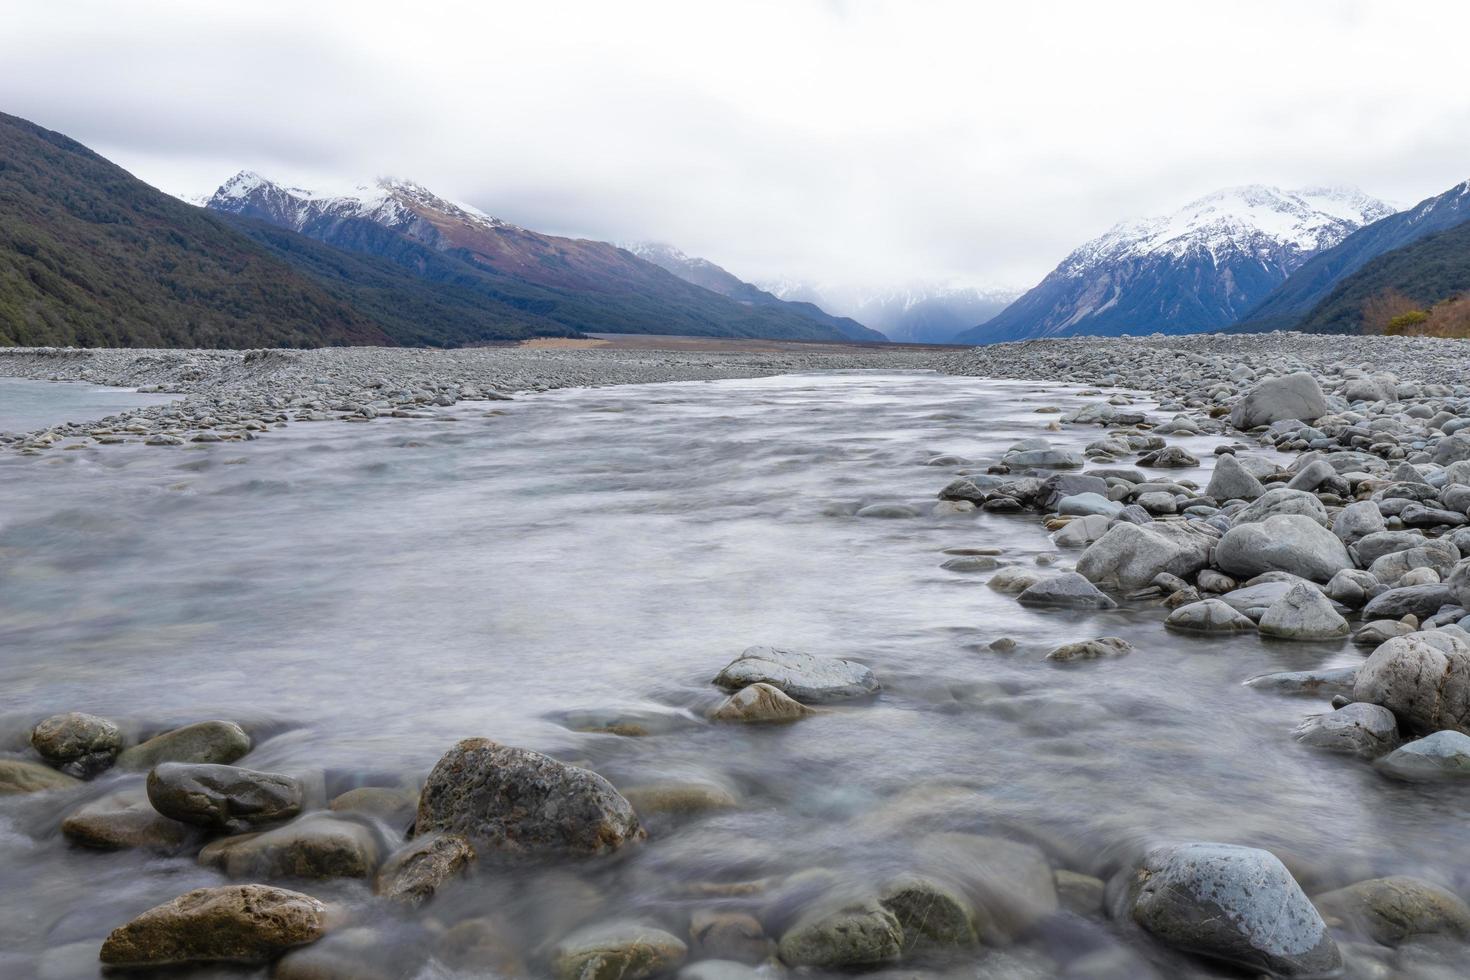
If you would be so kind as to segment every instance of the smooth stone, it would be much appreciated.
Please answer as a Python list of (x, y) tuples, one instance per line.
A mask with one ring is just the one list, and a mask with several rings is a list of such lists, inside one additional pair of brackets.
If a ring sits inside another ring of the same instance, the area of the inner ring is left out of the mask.
[(775, 943), (767, 934), (760, 920), (748, 913), (735, 910), (703, 908), (693, 911), (690, 920), (690, 947), (698, 956), (726, 962), (759, 963), (769, 959), (775, 953)]
[(717, 721), (748, 723), (785, 723), (801, 719), (815, 713), (812, 709), (790, 697), (778, 688), (766, 683), (754, 683), (734, 692), (711, 713), (710, 718)]
[(1073, 519), (1051, 536), (1052, 542), (1059, 548), (1083, 548), (1098, 540), (1106, 534), (1110, 526), (1109, 518), (1101, 516), (1088, 516)]
[(716, 676), (714, 683), (728, 690), (738, 690), (755, 683), (765, 683), (777, 688), (796, 700), (805, 703), (824, 703), (868, 696), (880, 690), (881, 686), (869, 668), (853, 661), (763, 646), (754, 646), (747, 649)]
[(106, 795), (83, 805), (63, 819), (60, 829), (69, 842), (79, 846), (102, 850), (144, 849), (166, 854), (178, 853), (194, 840), (196, 833), (192, 828), (158, 813), (150, 805), (141, 789), (124, 789)]
[(1470, 777), (1470, 736), (1454, 730), (1440, 730), (1406, 744), (1379, 760), (1377, 766), (1381, 772), (1400, 780), (1422, 782)]
[(1107, 609), (1116, 608), (1117, 603), (1098, 589), (1084, 576), (1075, 572), (1069, 572), (1051, 578), (1041, 579), (1028, 587), (1018, 595), (1017, 601), (1025, 605), (1056, 607)]
[(1295, 586), (1268, 608), (1258, 624), (1261, 635), (1280, 639), (1306, 641), (1332, 640), (1346, 637), (1350, 631), (1347, 621), (1334, 610), (1330, 601), (1318, 588), (1304, 583)]
[(1235, 403), (1229, 416), (1232, 426), (1243, 431), (1281, 421), (1294, 420), (1310, 423), (1327, 414), (1330, 409), (1316, 380), (1308, 373), (1299, 372), (1285, 376), (1268, 379), (1259, 383)]
[(1054, 872), (1055, 887), (1060, 905), (1067, 910), (1079, 915), (1097, 917), (1103, 915), (1105, 904), (1105, 882), (1092, 876), (1064, 869), (1059, 869)]
[(1085, 550), (1078, 560), (1077, 572), (1095, 584), (1123, 590), (1139, 589), (1149, 585), (1162, 572), (1186, 579), (1206, 566), (1214, 539), (1207, 534), (1195, 530), (1186, 524), (1153, 522), (1143, 526), (1119, 521)]
[(1395, 946), (1422, 936), (1446, 935), (1460, 939), (1470, 936), (1470, 906), (1450, 891), (1432, 883), (1408, 876), (1392, 876), (1358, 882), (1314, 897), (1313, 902), (1331, 925), (1351, 929), (1382, 945)]
[(622, 793), (640, 815), (668, 814), (686, 816), (733, 808), (739, 806), (739, 799), (729, 787), (709, 780), (669, 781), (626, 788)]
[(998, 570), (986, 583), (989, 588), (1005, 594), (1019, 594), (1042, 580), (1042, 576), (1036, 571), (1017, 566), (1008, 566)]
[(1281, 977), (1323, 977), (1335, 975), (1342, 967), (1341, 955), (1323, 920), (1290, 873), (1275, 856), (1265, 850), (1224, 844), (1194, 843), (1159, 847), (1149, 852), (1118, 890), (1116, 918), (1129, 917), (1157, 939), (1176, 948)]
[(861, 518), (892, 519), (905, 519), (919, 517), (919, 512), (915, 509), (906, 505), (891, 503), (878, 503), (861, 507), (854, 516)]
[(883, 891), (879, 902), (893, 913), (902, 929), (904, 951), (972, 946), (978, 942), (974, 910), (969, 901), (955, 889), (932, 878), (910, 875), (890, 883)]
[(1232, 527), (1260, 523), (1269, 518), (1279, 516), (1293, 516), (1306, 517), (1325, 528), (1329, 524), (1325, 506), (1316, 495), (1303, 491), (1278, 487), (1267, 491), (1231, 517)]
[(1122, 510), (1124, 505), (1120, 502), (1111, 500), (1099, 492), (1085, 492), (1061, 498), (1057, 504), (1057, 513), (1064, 515), (1083, 517), (1087, 516), (1116, 517)]
[(500, 745), (488, 739), (474, 738), (461, 741), (441, 758), (428, 777), (421, 794), (414, 832), (415, 836), (441, 831), (467, 836), (481, 856), (597, 855), (610, 852), (646, 837), (632, 805), (601, 776), (532, 751)]
[(824, 969), (845, 969), (875, 965), (898, 960), (903, 953), (904, 933), (896, 915), (876, 900), (819, 906), (802, 915), (780, 938), (777, 950), (782, 961), (792, 967), (812, 967)]
[(408, 980), (422, 964), (426, 954), (414, 940), (418, 937), (379, 927), (354, 926), (333, 931), (315, 943), (288, 951), (271, 969), (270, 980)]
[(1248, 632), (1256, 630), (1256, 624), (1248, 617), (1220, 599), (1212, 598), (1186, 604), (1174, 609), (1166, 618), (1164, 625), (1171, 629), (1190, 632), (1217, 633)]
[(920, 840), (915, 849), (918, 871), (954, 884), (973, 906), (976, 933), (987, 946), (1007, 945), (1055, 914), (1059, 906), (1053, 874), (1045, 855), (1035, 846), (996, 836), (964, 833), (934, 833)]
[(116, 724), (98, 716), (77, 712), (70, 712), (49, 717), (36, 725), (31, 732), (30, 741), (33, 748), (50, 764), (68, 775), (83, 779), (87, 779), (110, 767), (123, 747), (123, 734)]
[(383, 821), (395, 827), (405, 825), (412, 819), (418, 803), (418, 792), (404, 787), (389, 787), (365, 786), (348, 790), (333, 798), (328, 805), (331, 811), (341, 813), (360, 813)]
[(1352, 567), (1352, 561), (1340, 539), (1309, 517), (1297, 515), (1276, 515), (1258, 523), (1238, 524), (1225, 533), (1216, 546), (1214, 561), (1221, 570), (1237, 577), (1248, 578), (1269, 571), (1284, 571), (1316, 582), (1327, 583), (1340, 569)]
[(768, 980), (770, 974), (740, 962), (722, 959), (706, 959), (684, 966), (677, 975), (676, 980)]
[(82, 785), (79, 780), (48, 766), (14, 758), (0, 758), (0, 796), (13, 795), (74, 788)]
[(1371, 567), (1372, 563), (1387, 554), (1411, 548), (1423, 546), (1427, 540), (1422, 533), (1418, 532), (1384, 530), (1371, 533), (1363, 537), (1354, 544), (1353, 549), (1359, 564), (1365, 567)]
[(1342, 510), (1333, 521), (1332, 530), (1346, 544), (1352, 545), (1372, 534), (1384, 531), (1386, 526), (1383, 516), (1376, 503), (1369, 501), (1358, 501), (1349, 505)]
[(1073, 642), (1055, 648), (1046, 655), (1045, 660), (1056, 662), (1067, 662), (1118, 657), (1124, 656), (1132, 651), (1132, 645), (1122, 638), (1110, 636)]
[(147, 797), (157, 811), (178, 821), (211, 829), (238, 832), (261, 825), (289, 819), (301, 811), (304, 795), (303, 783), (293, 777), (216, 764), (162, 763), (151, 771), (147, 779)]
[(942, 563), (940, 567), (945, 570), (957, 572), (972, 572), (993, 570), (1001, 565), (1000, 561), (994, 557), (988, 556), (960, 556), (949, 559)]
[(116, 764), (120, 769), (135, 770), (150, 769), (162, 762), (181, 762), (227, 764), (232, 763), (250, 751), (251, 738), (236, 723), (225, 721), (204, 721), (166, 732), (125, 750), (117, 757)]
[(364, 824), (328, 813), (317, 812), (305, 815), (286, 825), (264, 832), (244, 834), (214, 842), (200, 854), (200, 861), (236, 878), (258, 877), (312, 879), (337, 878), (372, 878), (382, 859), (382, 845), (377, 833)]
[(432, 898), (447, 881), (465, 872), (476, 859), (475, 849), (467, 839), (459, 835), (434, 833), (413, 840), (392, 853), (379, 869), (374, 882), (374, 891), (379, 895), (410, 906), (418, 906)]
[(328, 910), (322, 902), (301, 893), (257, 884), (196, 889), (151, 909), (109, 934), (101, 949), (100, 958), (105, 965), (117, 967), (155, 967), (214, 962), (250, 964), (268, 962), (287, 950), (319, 940), (328, 930)]
[(1445, 630), (1393, 637), (1380, 645), (1359, 669), (1353, 691), (1354, 700), (1380, 704), (1393, 712), (1403, 727), (1411, 731), (1428, 733), (1448, 729), (1470, 734), (1470, 645)]
[(1218, 501), (1224, 501), (1237, 499), (1253, 501), (1266, 492), (1260, 481), (1243, 467), (1232, 453), (1218, 457), (1205, 490), (1206, 495)]
[(686, 944), (662, 929), (632, 921), (599, 923), (579, 930), (558, 941), (551, 954), (551, 969), (555, 980), (642, 980), (672, 971), (683, 963), (689, 953)]
[(1398, 619), (1408, 615), (1413, 615), (1422, 620), (1433, 616), (1439, 609), (1453, 601), (1450, 590), (1442, 584), (1429, 584), (1390, 589), (1377, 595), (1364, 606), (1362, 615), (1366, 619)]
[(1375, 758), (1393, 749), (1398, 744), (1398, 725), (1393, 713), (1379, 705), (1362, 702), (1354, 702), (1334, 711), (1308, 717), (1294, 731), (1295, 738), (1303, 744), (1332, 751), (1351, 754), (1364, 758)]
[(1415, 632), (1415, 628), (1400, 620), (1381, 619), (1372, 621), (1362, 626), (1353, 636), (1353, 642), (1358, 645), (1376, 648), (1389, 639)]

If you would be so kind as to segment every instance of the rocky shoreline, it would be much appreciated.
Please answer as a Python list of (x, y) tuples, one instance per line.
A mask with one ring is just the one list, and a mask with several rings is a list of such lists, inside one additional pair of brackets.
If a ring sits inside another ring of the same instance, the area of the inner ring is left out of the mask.
[[(732, 803), (713, 783), (617, 787), (587, 766), (470, 736), (409, 785), (325, 788), (299, 775), (246, 769), (255, 741), (245, 727), (224, 719), (141, 733), (92, 714), (64, 713), (35, 723), (26, 756), (0, 757), (0, 792), (31, 795), (82, 791), (88, 781), (124, 772), (128, 785), (64, 810), (60, 833), (79, 849), (138, 849), (194, 858), (232, 883), (193, 889), (119, 924), (100, 948), (101, 962), (125, 970), (223, 962), (269, 965), (275, 978), (414, 976), (394, 958), (431, 958), (472, 975), (750, 980), (804, 970), (823, 975), (903, 965), (905, 978), (1222, 976), (1216, 968), (1285, 977), (1456, 977), (1470, 933), (1470, 907), (1445, 883), (1394, 873), (1316, 890), (1268, 848), (1207, 840), (1127, 842), (1093, 861), (1070, 859), (1041, 834), (918, 830), (908, 866), (882, 869), (868, 890), (853, 890), (814, 867), (759, 881), (692, 882), (690, 895), (622, 917), (583, 922), (528, 949), (493, 916), (435, 915), (460, 883), (529, 868), (592, 869), (658, 849), (661, 815), (717, 812)], [(1128, 605), (1189, 636), (1249, 636), (1302, 647), (1349, 638), (1368, 655), (1356, 666), (1238, 678), (1262, 695), (1316, 698), (1293, 737), (1396, 786), (1449, 795), (1470, 776), (1470, 387), (1463, 380), (1470, 350), (1453, 341), (1263, 335), (1042, 342), (932, 355), (713, 359), (705, 354), (660, 367), (607, 352), (556, 352), (557, 372), (501, 351), (425, 356), (416, 374), (394, 373), (372, 352), (213, 354), (149, 361), (162, 352), (14, 353), (10, 368), (105, 383), (175, 385), (191, 399), (160, 418), (160, 432), (250, 439), (249, 422), (374, 418), (577, 382), (673, 380), (656, 374), (935, 366), (948, 374), (1062, 380), (1093, 386), (1086, 406), (1041, 424), (1042, 431), (1097, 431), (1080, 452), (1033, 437), (990, 459), (931, 458), (950, 478), (937, 487), (936, 519), (986, 511), (1044, 520), (1056, 551), (1025, 565), (992, 547), (952, 548), (944, 564), (1029, 607), (1077, 619)], [(835, 705), (865, 712), (885, 679), (860, 661), (754, 646), (711, 676), (714, 697), (689, 723), (803, 727)], [(1064, 916), (1124, 939), (1057, 966), (1026, 944)], [(1059, 670), (1101, 670), (1132, 651), (1127, 639), (1101, 635), (1056, 646), (1045, 658)], [(632, 738), (658, 733), (667, 716), (584, 719), (576, 729)], [(1204, 485), (1170, 476), (1200, 463), (1178, 440), (1213, 438), (1215, 463)], [(311, 892), (337, 880), (361, 881), (369, 894), (344, 904)], [(890, 505), (856, 517), (913, 520), (914, 509)], [(413, 922), (413, 942), (394, 943), (399, 922)]]

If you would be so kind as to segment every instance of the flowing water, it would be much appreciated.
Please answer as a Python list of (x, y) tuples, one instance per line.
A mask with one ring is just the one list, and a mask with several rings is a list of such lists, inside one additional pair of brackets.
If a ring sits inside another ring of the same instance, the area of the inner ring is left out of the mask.
[(176, 395), (140, 393), (133, 389), (104, 387), (78, 383), (67, 383), (0, 378), (0, 432), (28, 432), (67, 422), (85, 422), (127, 410), (174, 400)]
[[(1030, 610), (985, 586), (986, 575), (941, 571), (946, 548), (997, 546), (1023, 566), (1055, 551), (1035, 515), (928, 516), (935, 494), (956, 468), (923, 465), (938, 453), (993, 459), (1015, 440), (1043, 435), (1076, 449), (1100, 435), (1094, 427), (1045, 434), (1040, 404), (1068, 410), (1089, 401), (1078, 388), (914, 374), (857, 373), (551, 392), (508, 403), (462, 404), (434, 419), (291, 425), (256, 441), (161, 449), (130, 445), (0, 461), (0, 749), (21, 752), (29, 725), (54, 711), (85, 710), (119, 720), (136, 735), (207, 718), (238, 719), (257, 739), (243, 766), (309, 776), (325, 796), (353, 785), (417, 783), (457, 739), (482, 735), (591, 766), (623, 789), (682, 781), (722, 787), (739, 805), (700, 815), (648, 817), (649, 841), (607, 861), (482, 875), (446, 890), (421, 914), (395, 918), (360, 883), (310, 882), (299, 887), (401, 930), (403, 949), (429, 949), (432, 929), (477, 915), (494, 917), (536, 971), (543, 945), (586, 919), (639, 917), (682, 935), (695, 908), (751, 908), (776, 930), (805, 900), (781, 881), (863, 888), (912, 868), (919, 842), (937, 829), (997, 833), (1038, 843), (1056, 866), (1103, 876), (1136, 845), (1169, 839), (1233, 841), (1274, 849), (1311, 891), (1383, 873), (1421, 874), (1466, 889), (1470, 862), (1464, 792), (1390, 785), (1365, 764), (1297, 746), (1289, 730), (1324, 703), (1247, 690), (1239, 682), (1261, 672), (1351, 664), (1362, 656), (1349, 646), (1180, 637), (1165, 632), (1157, 603), (1091, 613)], [(149, 906), (221, 878), (189, 859), (68, 849), (56, 823), (79, 800), (140, 778), (108, 773), (81, 792), (0, 799), (0, 974), (92, 977), (105, 933)], [(775, 729), (700, 721), (721, 696), (709, 680), (747, 645), (764, 643), (862, 660), (884, 683), (881, 695)], [(1134, 939), (1097, 917), (1061, 915), (1024, 941), (1059, 965)], [(1125, 658), (1060, 667), (1041, 659), (1057, 643), (1103, 635), (1125, 636), (1136, 649)], [(889, 521), (851, 516), (869, 502), (913, 503), (925, 517)], [(637, 723), (646, 737), (574, 731), (591, 722)], [(1174, 439), (1206, 460), (1216, 439)], [(1009, 655), (988, 648), (1001, 635), (1019, 643)], [(408, 975), (446, 976), (432, 960)]]

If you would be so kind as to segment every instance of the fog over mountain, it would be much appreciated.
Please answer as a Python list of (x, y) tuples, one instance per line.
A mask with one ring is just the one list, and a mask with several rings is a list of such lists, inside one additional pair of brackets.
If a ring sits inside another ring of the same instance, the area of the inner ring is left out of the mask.
[[(104, 0), (12, 5), (0, 40), (0, 85), (8, 111), (69, 135), (153, 185), (181, 195), (208, 195), (229, 174), (251, 169), (293, 186), (325, 188), (399, 174), (516, 225), (574, 239), (669, 242), (755, 283), (798, 279), (887, 292), (917, 281), (1029, 289), (1075, 248), (1126, 219), (1164, 213), (1224, 186), (1354, 186), (1382, 200), (1418, 202), (1460, 181), (1470, 152), (1470, 93), (1453, 58), (1425, 56), (1427, 40), (1459, 36), (1470, 22), (1464, 5), (1339, 3), (1190, 5), (1172, 3), (1008, 5), (792, 0), (731, 4), (557, 2), (511, 5), (426, 4), (409, 12), (383, 2), (184, 4), (138, 0), (123, 18)], [(1200, 98), (1204, 84), (1228, 85), (1228, 97)]]

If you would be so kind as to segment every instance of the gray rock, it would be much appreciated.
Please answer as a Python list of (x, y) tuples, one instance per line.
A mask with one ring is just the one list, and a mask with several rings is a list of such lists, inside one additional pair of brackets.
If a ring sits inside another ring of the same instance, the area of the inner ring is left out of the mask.
[(631, 805), (601, 776), (531, 751), (500, 745), (490, 740), (476, 738), (461, 741), (437, 762), (422, 790), (414, 832), (416, 836), (441, 831), (468, 837), (482, 858), (489, 856), (594, 855), (613, 851), (646, 836)]
[(1362, 537), (1352, 548), (1361, 566), (1369, 567), (1382, 556), (1398, 551), (1421, 546), (1426, 543), (1426, 539), (1422, 533), (1417, 531), (1377, 531)]
[(1378, 761), (1377, 767), (1385, 774), (1404, 781), (1432, 781), (1470, 777), (1470, 736), (1455, 730), (1441, 730), (1406, 744)]
[(72, 712), (48, 717), (33, 728), (30, 738), (31, 745), (46, 761), (64, 773), (78, 778), (87, 779), (110, 767), (124, 745), (121, 730), (113, 722), (90, 714)]
[(1082, 548), (1098, 540), (1106, 534), (1109, 529), (1110, 523), (1107, 517), (1096, 515), (1076, 518), (1051, 535), (1053, 543), (1059, 548)]
[(551, 954), (551, 967), (554, 980), (641, 980), (671, 972), (683, 964), (688, 952), (686, 944), (663, 929), (634, 921), (616, 921), (598, 924), (578, 930), (557, 943)]
[(1016, 566), (1008, 566), (1001, 569), (986, 582), (987, 586), (993, 590), (1007, 594), (1019, 594), (1040, 581), (1042, 577), (1037, 571)]
[(1218, 457), (1205, 491), (1206, 495), (1222, 502), (1234, 499), (1253, 501), (1264, 493), (1265, 489), (1257, 478), (1245, 469), (1233, 454), (1228, 454)]
[(1007, 453), (1002, 459), (1005, 464), (1012, 467), (1067, 468), (1075, 468), (1084, 466), (1086, 461), (1082, 455), (1072, 451), (1051, 448), (1026, 450)]
[(1138, 465), (1142, 466), (1160, 468), (1187, 468), (1199, 466), (1199, 460), (1180, 447), (1176, 446), (1167, 446), (1146, 455), (1138, 460)]
[(200, 861), (238, 879), (259, 877), (310, 879), (343, 878), (371, 879), (382, 860), (382, 843), (377, 833), (366, 824), (334, 814), (318, 812), (309, 814), (269, 831), (244, 834), (214, 842), (201, 852)]
[(1470, 645), (1446, 630), (1395, 637), (1381, 644), (1359, 669), (1353, 692), (1354, 699), (1381, 705), (1393, 712), (1403, 727), (1414, 732), (1433, 732), (1442, 729), (1470, 732)]
[(879, 902), (897, 918), (902, 931), (904, 951), (909, 951), (973, 946), (978, 941), (975, 925), (975, 911), (969, 900), (957, 890), (933, 878), (908, 874), (892, 882), (884, 890)]
[(1373, 620), (1362, 626), (1353, 636), (1353, 641), (1356, 645), (1375, 648), (1391, 638), (1415, 632), (1415, 628), (1400, 620)]
[(1273, 854), (1258, 849), (1221, 844), (1199, 843), (1160, 847), (1148, 853), (1139, 868), (1118, 889), (1117, 917), (1129, 917), (1159, 940), (1177, 948), (1280, 977), (1321, 977), (1333, 975), (1342, 967), (1341, 955), (1323, 920), (1289, 872)]
[(1324, 484), (1335, 479), (1337, 474), (1334, 468), (1328, 462), (1318, 459), (1308, 463), (1299, 470), (1287, 484), (1287, 489), (1307, 491), (1315, 491)]
[(1135, 502), (1153, 515), (1166, 515), (1176, 513), (1179, 508), (1172, 493), (1161, 491), (1151, 491), (1140, 494)]
[(1446, 586), (1453, 601), (1462, 607), (1470, 608), (1470, 558), (1466, 558), (1453, 565), (1445, 581)]
[(1353, 544), (1367, 536), (1385, 530), (1386, 526), (1383, 516), (1376, 503), (1369, 501), (1357, 501), (1344, 508), (1333, 521), (1332, 530), (1346, 544)]
[(940, 567), (945, 570), (964, 573), (993, 570), (1000, 566), (1001, 562), (993, 556), (979, 555), (966, 555), (949, 559), (942, 563)]
[(908, 505), (893, 503), (876, 503), (861, 507), (854, 516), (861, 518), (890, 519), (904, 519), (915, 518), (919, 516), (919, 512)]
[(1369, 601), (1363, 609), (1363, 616), (1368, 619), (1397, 619), (1407, 615), (1413, 615), (1422, 620), (1431, 617), (1442, 607), (1453, 602), (1453, 595), (1447, 586), (1439, 584), (1400, 587), (1383, 592)]
[(1017, 595), (1017, 602), (1032, 606), (1107, 609), (1116, 608), (1117, 603), (1099, 590), (1085, 577), (1075, 571), (1039, 580)]
[(1328, 583), (1325, 592), (1330, 599), (1351, 608), (1361, 608), (1379, 588), (1379, 583), (1373, 575), (1361, 570), (1348, 568), (1338, 571)]
[(1328, 413), (1330, 409), (1315, 379), (1304, 371), (1282, 377), (1269, 379), (1258, 384), (1236, 403), (1230, 414), (1230, 423), (1238, 429), (1246, 430), (1284, 420), (1298, 420), (1310, 423)]
[(826, 703), (868, 696), (880, 691), (881, 686), (869, 668), (853, 661), (763, 646), (754, 646), (748, 648), (717, 675), (713, 682), (726, 690), (735, 691), (756, 683), (767, 683), (803, 703)]
[(163, 762), (180, 762), (230, 764), (246, 754), (251, 749), (251, 739), (236, 723), (225, 721), (207, 721), (193, 724), (163, 733), (125, 750), (117, 757), (116, 764), (120, 769), (137, 770), (150, 769)]
[(1394, 714), (1387, 709), (1375, 704), (1356, 702), (1332, 712), (1310, 716), (1293, 731), (1296, 739), (1306, 745), (1371, 759), (1390, 751), (1398, 744), (1398, 727)]
[(1064, 497), (1057, 503), (1057, 512), (1063, 515), (1084, 517), (1089, 516), (1115, 517), (1123, 508), (1123, 503), (1109, 499), (1100, 492), (1087, 492)]
[(311, 943), (325, 935), (329, 927), (328, 910), (322, 902), (297, 892), (255, 884), (197, 889), (149, 910), (111, 933), (101, 947), (101, 962), (108, 966), (134, 968), (220, 962), (263, 965), (291, 948)]
[(1254, 631), (1257, 625), (1249, 618), (1219, 599), (1206, 599), (1178, 607), (1171, 612), (1165, 620), (1166, 628), (1189, 632), (1221, 633)]
[(1103, 536), (1088, 547), (1077, 561), (1077, 572), (1093, 583), (1123, 590), (1139, 589), (1151, 584), (1161, 572), (1185, 578), (1191, 576), (1206, 566), (1213, 538), (1188, 524), (1154, 522), (1144, 526), (1120, 522), (1114, 524)]
[(1351, 567), (1352, 561), (1340, 539), (1311, 518), (1298, 515), (1279, 515), (1270, 517), (1259, 523), (1237, 524), (1224, 534), (1216, 547), (1214, 560), (1220, 569), (1229, 574), (1246, 578), (1270, 571), (1283, 571), (1317, 582), (1327, 583), (1340, 569)]
[(1218, 597), (1220, 601), (1255, 621), (1261, 617), (1269, 607), (1291, 590), (1300, 580), (1290, 581), (1267, 581), (1233, 590)]
[(1320, 590), (1311, 585), (1303, 583), (1294, 587), (1268, 608), (1258, 624), (1261, 635), (1282, 639), (1310, 641), (1344, 638), (1350, 633), (1348, 623), (1334, 610), (1330, 601)]
[(223, 765), (179, 763), (162, 763), (151, 771), (147, 780), (147, 793), (150, 802), (159, 813), (182, 822), (212, 829), (238, 832), (252, 827), (288, 819), (300, 812), (304, 794), (302, 783), (293, 777)]
[(1254, 501), (1239, 511), (1231, 517), (1232, 527), (1261, 522), (1273, 516), (1293, 515), (1307, 517), (1326, 528), (1329, 523), (1325, 507), (1315, 495), (1303, 491), (1284, 488), (1275, 488), (1267, 491)]

